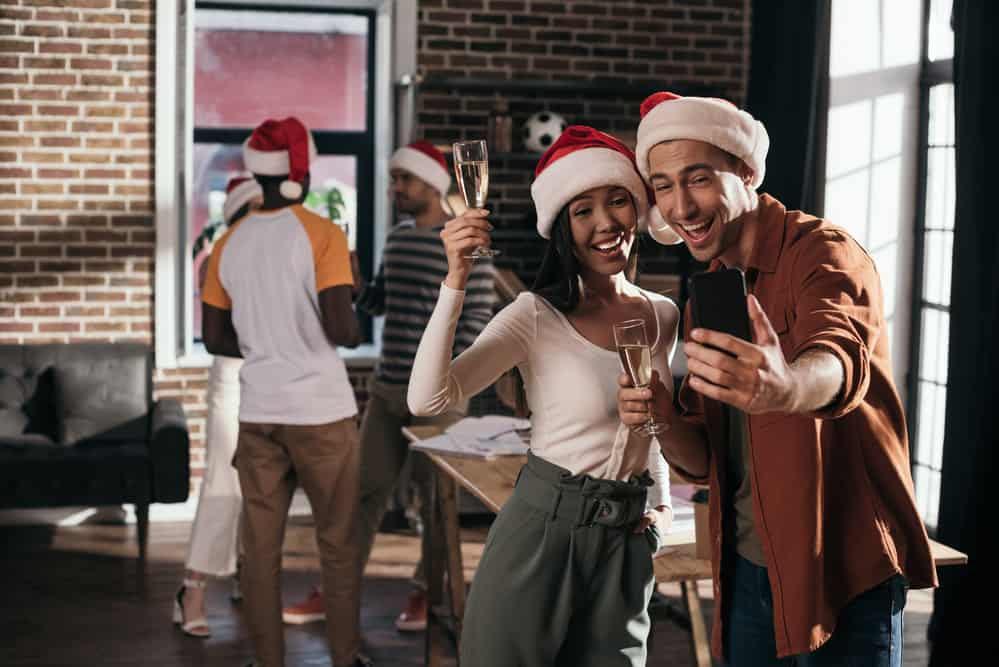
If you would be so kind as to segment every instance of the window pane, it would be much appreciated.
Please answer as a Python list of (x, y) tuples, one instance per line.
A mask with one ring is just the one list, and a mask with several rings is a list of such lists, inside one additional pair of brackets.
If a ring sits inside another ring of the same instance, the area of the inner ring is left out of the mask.
[(951, 291), (951, 279), (953, 256), (953, 232), (927, 232), (924, 236), (924, 268), (923, 297), (927, 302), (949, 307)]
[(949, 314), (944, 312), (931, 309), (923, 309), (921, 337), (921, 353), (919, 377), (924, 380), (943, 384), (947, 382), (949, 333)]
[(905, 96), (902, 92), (878, 97), (875, 101), (875, 114), (873, 160), (877, 160), (900, 155), (902, 150), (902, 135), (904, 119), (904, 108)]
[(955, 171), (954, 156), (955, 149), (950, 147), (929, 148), (927, 167), (927, 183), (925, 221), (925, 228), (953, 230), (956, 203), (955, 198)]
[(931, 0), (930, 11), (928, 57), (932, 60), (942, 60), (952, 58), (954, 49), (954, 35), (950, 25), (952, 0)]
[(865, 170), (856, 173), (827, 181), (825, 193), (825, 218), (845, 229), (863, 246), (867, 247), (867, 209), (869, 178), (869, 171)]
[(954, 109), (954, 89), (953, 84), (941, 84), (931, 88), (930, 93), (929, 124), (929, 144), (938, 146), (943, 145), (953, 146), (955, 142), (954, 131), (955, 114)]
[(891, 67), (916, 63), (919, 58), (919, 44), (921, 16), (921, 3), (917, 0), (882, 0), (883, 4), (882, 26), (889, 26), (882, 33), (883, 62), (881, 67)]
[(879, 33), (880, 29), (879, 2), (870, 0), (834, 0), (832, 6), (831, 46), (830, 57), (830, 77), (838, 77), (877, 69), (880, 65), (879, 48)]
[(899, 238), (901, 186), (903, 163), (900, 156), (876, 165), (872, 168), (871, 191), (871, 209), (867, 245), (868, 252), (877, 252), (882, 246), (895, 243)]
[(323, 13), (226, 10), (197, 10), (195, 14), (195, 66), (194, 79), (195, 101), (194, 124), (199, 127), (253, 127), (266, 119), (295, 115), (311, 129), (364, 131), (366, 126), (368, 19), (362, 16)]
[(347, 234), (350, 250), (356, 249), (357, 215), (357, 190), (356, 185), (357, 159), (352, 156), (339, 156), (321, 155), (310, 165), (311, 181), (310, 192), (306, 199), (305, 205), (319, 214), (331, 219), (342, 227)]
[[(884, 313), (886, 320), (891, 321), (895, 315), (897, 276), (898, 246), (895, 242), (884, 246), (871, 253), (880, 278), (884, 300)], [(876, 226), (878, 220), (874, 218)]]
[(869, 164), (871, 157), (871, 144), (872, 100), (863, 100), (859, 102), (830, 108), (828, 117), (826, 178), (834, 178), (848, 172)]

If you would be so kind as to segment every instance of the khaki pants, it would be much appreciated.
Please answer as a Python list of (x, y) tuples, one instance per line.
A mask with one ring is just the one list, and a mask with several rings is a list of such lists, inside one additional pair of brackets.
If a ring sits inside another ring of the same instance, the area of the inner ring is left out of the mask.
[(257, 661), (261, 667), (283, 667), (285, 663), (280, 576), (283, 540), (288, 512), (295, 488), (299, 484), (304, 488), (312, 508), (321, 563), (322, 586), (328, 618), (327, 633), (334, 667), (352, 665), (360, 644), (359, 619), (361, 573), (357, 535), (360, 451), (356, 419), (347, 419), (319, 425), (284, 425), (241, 422), (234, 464), (237, 468), (244, 499), (242, 534), (245, 549), (244, 568), (241, 577), (246, 611)]
[[(375, 536), (384, 516), (388, 502), (399, 479), (401, 471), (409, 455), (409, 444), (401, 429), (409, 425), (434, 425), (446, 427), (461, 419), (467, 411), (467, 402), (442, 415), (426, 418), (414, 417), (409, 413), (406, 401), (407, 386), (381, 383), (372, 376), (368, 384), (368, 399), (361, 428), (361, 466), (360, 537), (362, 570), (369, 557)], [(423, 526), (428, 526), (428, 483), (432, 477), (423, 456), (413, 460), (412, 479), (419, 495)], [(415, 584), (425, 586), (425, 576), (421, 558), (413, 577)]]

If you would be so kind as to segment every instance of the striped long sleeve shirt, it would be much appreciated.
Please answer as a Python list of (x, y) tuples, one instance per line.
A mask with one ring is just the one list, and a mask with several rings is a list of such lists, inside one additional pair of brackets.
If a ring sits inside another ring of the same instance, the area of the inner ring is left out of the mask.
[[(419, 229), (411, 221), (400, 223), (390, 232), (385, 247), (382, 265), (377, 278), (360, 297), (359, 303), (373, 314), (385, 314), (381, 354), (374, 372), (380, 381), (390, 384), (407, 385), (409, 381), (414, 358), (423, 333), (436, 305), (441, 284), (447, 274), (447, 258), (440, 236), (441, 227)], [(495, 298), (493, 265), (490, 259), (475, 260), (466, 288), (464, 304), (455, 337), (453, 356), (471, 345), (491, 318)]]

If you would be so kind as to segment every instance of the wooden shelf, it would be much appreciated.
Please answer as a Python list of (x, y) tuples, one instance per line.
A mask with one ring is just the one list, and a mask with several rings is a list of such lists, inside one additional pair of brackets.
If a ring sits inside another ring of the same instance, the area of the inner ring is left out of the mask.
[(418, 86), (425, 90), (444, 90), (451, 89), (473, 92), (496, 93), (544, 93), (577, 94), (606, 97), (643, 98), (655, 92), (666, 90), (670, 90), (679, 94), (717, 95), (718, 91), (706, 86), (677, 85), (661, 80), (629, 81), (625, 79), (556, 79), (480, 77), (436, 77), (431, 75), (423, 79)]

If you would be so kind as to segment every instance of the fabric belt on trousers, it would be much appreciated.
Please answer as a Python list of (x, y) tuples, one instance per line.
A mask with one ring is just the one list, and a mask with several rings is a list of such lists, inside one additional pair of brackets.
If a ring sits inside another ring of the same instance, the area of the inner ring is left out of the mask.
[(584, 474), (574, 475), (569, 471), (528, 452), (528, 461), (520, 472), (515, 491), (515, 497), (537, 509), (548, 513), (554, 518), (573, 521), (577, 526), (601, 525), (608, 527), (621, 527), (632, 526), (642, 518), (646, 510), (647, 487), (654, 484), (648, 470), (625, 481), (601, 479)]

